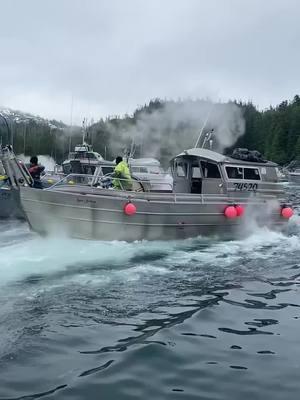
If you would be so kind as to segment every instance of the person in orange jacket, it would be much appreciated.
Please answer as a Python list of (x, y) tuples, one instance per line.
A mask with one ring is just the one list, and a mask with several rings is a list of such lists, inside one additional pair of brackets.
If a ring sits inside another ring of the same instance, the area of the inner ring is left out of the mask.
[(28, 170), (33, 179), (34, 182), (33, 187), (35, 188), (42, 189), (41, 174), (45, 169), (45, 167), (41, 165), (38, 164), (38, 157), (36, 156), (32, 156), (30, 160), (30, 165)]

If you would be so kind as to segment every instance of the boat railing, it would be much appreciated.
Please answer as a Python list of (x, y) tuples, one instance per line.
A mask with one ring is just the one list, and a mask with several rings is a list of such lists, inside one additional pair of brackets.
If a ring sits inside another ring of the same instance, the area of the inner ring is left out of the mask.
[(48, 186), (52, 185), (57, 182), (62, 180), (65, 176), (66, 175), (60, 172), (58, 173), (54, 171), (46, 171), (41, 177), (41, 181), (44, 186), (45, 184)]
[(59, 176), (62, 180), (65, 176), (66, 175), (62, 172), (58, 172), (54, 170), (48, 170), (50, 171), (46, 171), (42, 176), (41, 174), (41, 179), (47, 179), (48, 177)]
[[(73, 186), (77, 185), (103, 189), (109, 189), (128, 190), (138, 192), (148, 192), (159, 191), (172, 192), (173, 188), (173, 184), (162, 179), (162, 180), (157, 179), (153, 182), (149, 179), (143, 179), (132, 177), (132, 179), (130, 180), (113, 176), (113, 174), (109, 174), (102, 176), (83, 174), (68, 174), (45, 190), (51, 190), (57, 187), (66, 185)], [(160, 184), (162, 186), (159, 188)]]

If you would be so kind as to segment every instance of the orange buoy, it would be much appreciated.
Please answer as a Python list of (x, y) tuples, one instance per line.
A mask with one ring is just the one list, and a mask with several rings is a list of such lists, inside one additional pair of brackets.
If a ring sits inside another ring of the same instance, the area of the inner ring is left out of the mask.
[(290, 207), (284, 207), (286, 206), (282, 207), (281, 212), (281, 216), (284, 218), (288, 219), (292, 217), (294, 213), (292, 208)]
[(128, 202), (130, 203), (127, 203), (124, 207), (124, 213), (129, 216), (134, 215), (136, 212), (136, 206), (132, 203)]
[(239, 217), (243, 215), (245, 210), (244, 211), (244, 207), (240, 205), (236, 205), (235, 207), (237, 214), (238, 218)]
[(237, 212), (236, 207), (232, 206), (227, 206), (224, 211), (224, 215), (228, 218), (232, 219), (237, 217)]

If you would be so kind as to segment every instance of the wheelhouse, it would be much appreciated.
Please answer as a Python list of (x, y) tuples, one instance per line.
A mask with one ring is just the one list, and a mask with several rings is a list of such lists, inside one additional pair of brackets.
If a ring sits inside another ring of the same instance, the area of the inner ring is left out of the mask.
[(97, 167), (101, 166), (102, 170), (102, 175), (112, 173), (115, 165), (114, 163), (103, 159), (103, 157), (98, 153), (93, 151), (91, 146), (85, 143), (75, 147), (75, 151), (69, 153), (69, 158), (63, 162), (62, 167), (63, 173), (67, 175), (72, 173), (93, 175)]
[(223, 155), (210, 150), (198, 148), (194, 148), (185, 151), (171, 160), (171, 169), (174, 182), (173, 191), (179, 193), (210, 194), (226, 194), (230, 196), (230, 192), (252, 192), (263, 191), (272, 194), (283, 191), (279, 187), (279, 178), (277, 172), (277, 164), (268, 161), (262, 162), (253, 162), (241, 160)]

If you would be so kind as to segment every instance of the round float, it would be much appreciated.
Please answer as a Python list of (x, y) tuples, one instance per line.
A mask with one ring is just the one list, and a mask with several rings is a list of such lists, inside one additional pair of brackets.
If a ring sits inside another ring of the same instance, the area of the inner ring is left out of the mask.
[(231, 219), (236, 218), (238, 214), (237, 213), (236, 207), (234, 206), (227, 206), (224, 211), (224, 215), (228, 218)]
[(281, 212), (281, 216), (284, 218), (288, 219), (292, 217), (294, 213), (292, 208), (290, 207), (284, 206), (283, 208), (282, 206)]
[(127, 203), (124, 207), (124, 213), (129, 216), (134, 215), (136, 212), (136, 206), (132, 203), (131, 202)]

